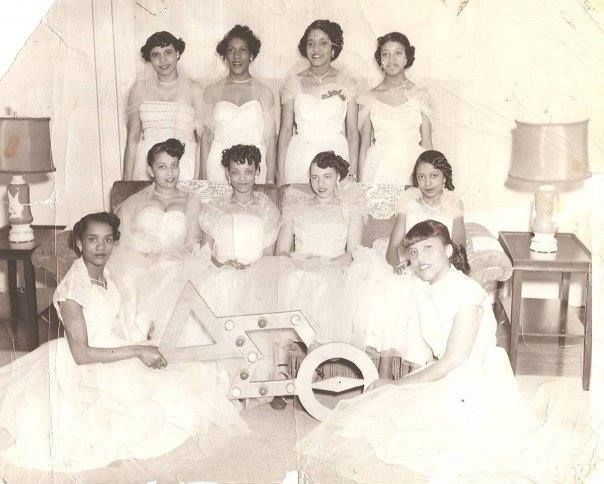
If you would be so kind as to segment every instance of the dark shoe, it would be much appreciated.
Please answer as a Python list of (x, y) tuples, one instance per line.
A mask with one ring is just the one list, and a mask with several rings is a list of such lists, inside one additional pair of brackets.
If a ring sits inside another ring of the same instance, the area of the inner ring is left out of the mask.
[(284, 398), (282, 397), (274, 397), (270, 403), (270, 407), (274, 409), (275, 410), (282, 410), (286, 408), (287, 404)]

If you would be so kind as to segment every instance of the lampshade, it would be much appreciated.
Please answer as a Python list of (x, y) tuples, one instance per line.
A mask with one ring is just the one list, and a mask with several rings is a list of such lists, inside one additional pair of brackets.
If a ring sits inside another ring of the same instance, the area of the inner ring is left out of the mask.
[(550, 183), (571, 182), (581, 181), (591, 176), (588, 163), (588, 120), (570, 123), (560, 123), (536, 124), (517, 121), (513, 136), (512, 163), (508, 175), (512, 179), (528, 182)]
[(43, 173), (55, 171), (52, 159), (50, 137), (50, 118), (32, 118), (0, 117), (0, 172), (17, 174), (38, 173)]

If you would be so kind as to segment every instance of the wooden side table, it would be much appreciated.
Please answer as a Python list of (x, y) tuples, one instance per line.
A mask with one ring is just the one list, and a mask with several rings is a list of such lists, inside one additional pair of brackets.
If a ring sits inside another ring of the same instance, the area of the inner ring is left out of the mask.
[[(39, 346), (39, 339), (37, 321), (37, 302), (35, 278), (35, 270), (31, 258), (32, 253), (41, 242), (47, 239), (53, 238), (65, 227), (51, 226), (33, 226), (35, 241), (20, 243), (11, 243), (8, 239), (9, 226), (0, 228), (0, 260), (7, 260), (9, 287), (9, 295), (11, 310), (11, 319), (20, 321), (19, 293), (23, 292), (25, 304), (22, 311), (27, 333), (27, 349), (31, 351)], [(17, 288), (17, 261), (21, 261), (24, 275), (24, 289)]]
[[(558, 337), (561, 344), (569, 337), (582, 337), (584, 344), (583, 363), (583, 390), (589, 390), (592, 352), (592, 294), (591, 253), (574, 234), (564, 233), (557, 233), (558, 251), (549, 255), (530, 251), (529, 247), (531, 234), (526, 232), (500, 232), (499, 240), (504, 250), (512, 262), (513, 274), (511, 281), (511, 296), (499, 297), (499, 302), (511, 324), (511, 337), (509, 355), (512, 368), (515, 373), (516, 369), (519, 336)], [(522, 298), (522, 286), (524, 274), (529, 272), (534, 273), (560, 273), (559, 299)], [(571, 273), (581, 273), (585, 275), (585, 306), (570, 307), (568, 303)]]

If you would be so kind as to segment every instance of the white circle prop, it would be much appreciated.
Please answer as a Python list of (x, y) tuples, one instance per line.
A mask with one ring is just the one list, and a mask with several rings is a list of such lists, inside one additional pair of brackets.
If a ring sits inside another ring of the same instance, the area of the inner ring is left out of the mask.
[[(303, 360), (299, 368), (296, 379), (296, 392), (305, 410), (317, 420), (322, 421), (329, 415), (332, 410), (318, 401), (313, 391), (314, 388), (336, 393), (341, 392), (362, 386), (364, 390), (379, 378), (377, 369), (367, 354), (354, 346), (346, 343), (329, 343), (319, 347), (308, 354)], [(331, 359), (345, 360), (352, 363), (360, 370), (362, 378), (335, 377), (319, 382), (313, 383), (313, 377), (318, 366)]]

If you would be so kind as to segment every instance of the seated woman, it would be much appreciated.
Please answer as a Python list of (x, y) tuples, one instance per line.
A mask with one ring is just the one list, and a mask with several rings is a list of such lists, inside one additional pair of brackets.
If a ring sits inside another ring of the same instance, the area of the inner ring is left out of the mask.
[(445, 156), (441, 152), (434, 150), (423, 151), (417, 160), (412, 173), (413, 188), (408, 189), (397, 207), (397, 217), (389, 241), (386, 256), (388, 263), (400, 272), (402, 267), (407, 263), (406, 257), (401, 260), (399, 252), (403, 238), (408, 230), (421, 221), (430, 219), (439, 221), (447, 226), (454, 242), (462, 247), (466, 245), (466, 237), (464, 221), (464, 209), (462, 201), (454, 195), (452, 168)]
[(216, 449), (216, 439), (224, 440), (242, 435), (249, 430), (232, 406), (213, 384), (204, 366), (198, 363), (166, 365), (166, 361), (156, 347), (124, 337), (119, 316), (120, 294), (105, 265), (119, 236), (119, 219), (113, 214), (102, 212), (86, 216), (73, 227), (74, 242), (82, 258), (77, 259), (56, 290), (53, 301), (65, 330), (65, 337), (51, 341), (0, 370), (0, 457), (19, 467), (68, 472), (104, 467), (119, 459), (144, 459), (162, 455), (174, 449), (191, 437), (204, 452)]
[(124, 321), (131, 337), (138, 340), (150, 338), (159, 341), (164, 324), (169, 317), (184, 284), (182, 262), (185, 252), (184, 248), (186, 227), (184, 211), (188, 195), (177, 187), (180, 171), (180, 160), (185, 150), (184, 145), (177, 139), (169, 139), (152, 146), (147, 155), (147, 170), (154, 184), (129, 197), (115, 211), (122, 221), (122, 235), (121, 240), (108, 264), (123, 296)]
[(257, 276), (254, 263), (266, 255), (273, 255), (280, 222), (279, 211), (274, 203), (266, 194), (254, 190), (256, 177), (261, 161), (260, 149), (251, 145), (236, 145), (223, 151), (222, 164), (227, 170), (228, 179), (233, 191), (204, 204), (201, 199), (191, 195), (186, 209), (187, 225), (186, 245), (189, 250), (197, 252), (201, 246), (203, 250), (196, 264), (191, 265), (191, 277), (212, 310), (216, 315), (243, 314), (251, 312), (250, 299), (240, 290), (250, 277), (264, 286), (275, 283)]
[[(428, 220), (415, 225), (406, 235), (405, 240), (413, 269), (422, 280), (428, 283), (417, 297), (420, 304), (421, 331), (437, 360), (410, 374), (395, 384), (387, 385), (340, 404), (329, 418), (307, 436), (299, 446), (306, 459), (306, 469), (311, 479), (352, 478), (359, 481), (402, 482), (446, 475), (452, 481), (456, 477), (495, 469), (522, 448), (523, 437), (533, 422), (520, 395), (505, 352), (496, 346), (496, 322), (487, 295), (477, 283), (458, 270), (459, 254), (445, 226), (439, 222)], [(388, 383), (380, 380), (376, 386)]]
[(283, 221), (277, 242), (277, 254), (291, 256), (290, 263), (284, 261), (281, 265), (279, 304), (282, 309), (301, 309), (310, 320), (317, 334), (317, 342), (350, 341), (350, 325), (343, 312), (346, 280), (345, 269), (353, 260), (351, 252), (361, 244), (363, 224), (361, 213), (354, 206), (344, 204), (336, 195), (336, 188), (348, 175), (348, 163), (332, 151), (318, 153), (310, 163), (310, 184), (313, 192), (312, 197), (291, 187), (287, 191), (283, 204)]
[[(248, 145), (236, 145), (223, 151), (222, 163), (225, 168), (233, 191), (204, 204), (201, 199), (192, 194), (187, 205), (187, 247), (198, 255), (185, 266), (186, 279), (191, 280), (214, 314), (221, 316), (265, 312), (277, 306), (278, 288), (275, 282), (274, 266), (263, 263), (265, 255), (273, 255), (280, 222), (280, 214), (274, 202), (265, 194), (254, 189), (261, 160), (259, 147)], [(252, 338), (264, 356), (255, 376), (268, 378), (274, 376), (272, 340), (262, 332)], [(235, 368), (227, 366), (232, 374)]]

